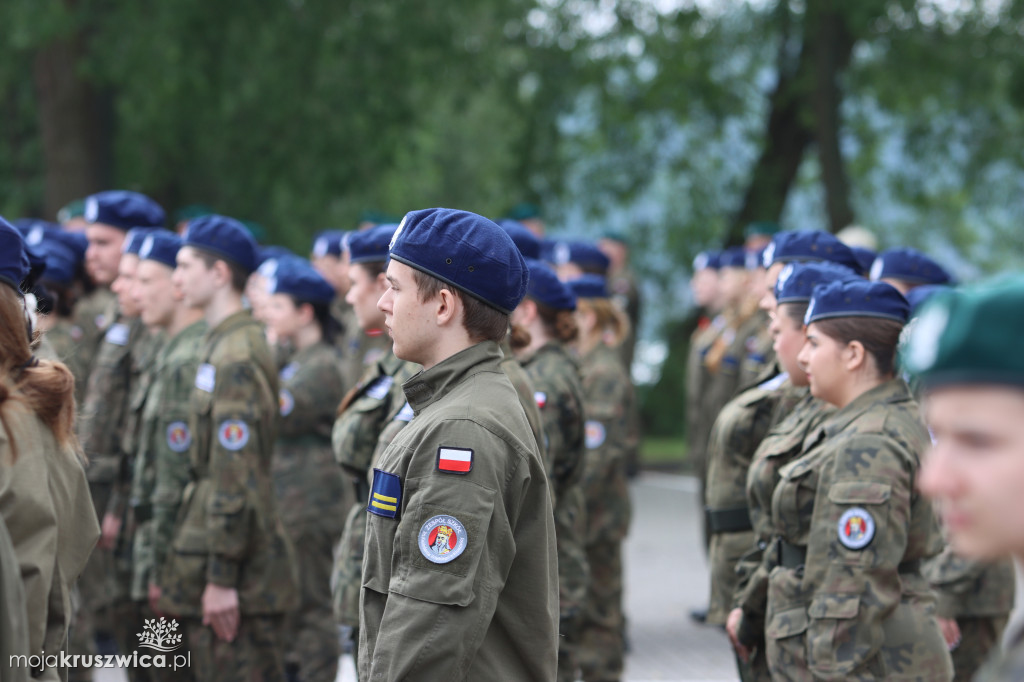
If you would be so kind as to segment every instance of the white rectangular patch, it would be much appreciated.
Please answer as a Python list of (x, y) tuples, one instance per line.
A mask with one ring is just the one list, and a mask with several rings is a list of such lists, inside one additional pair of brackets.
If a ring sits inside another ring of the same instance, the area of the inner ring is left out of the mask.
[(212, 393), (215, 387), (216, 369), (213, 365), (204, 362), (198, 369), (195, 382), (195, 386), (201, 390)]
[(128, 326), (122, 323), (116, 323), (109, 328), (105, 336), (106, 341), (114, 345), (123, 346), (128, 342), (129, 336), (129, 330)]

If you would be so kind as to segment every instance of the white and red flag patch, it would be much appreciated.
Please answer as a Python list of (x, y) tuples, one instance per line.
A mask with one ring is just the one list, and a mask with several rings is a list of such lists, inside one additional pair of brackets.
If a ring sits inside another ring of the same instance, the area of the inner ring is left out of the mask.
[(439, 447), (437, 457), (437, 469), (442, 472), (460, 474), (465, 474), (471, 471), (472, 467), (474, 454), (472, 449), (447, 447)]

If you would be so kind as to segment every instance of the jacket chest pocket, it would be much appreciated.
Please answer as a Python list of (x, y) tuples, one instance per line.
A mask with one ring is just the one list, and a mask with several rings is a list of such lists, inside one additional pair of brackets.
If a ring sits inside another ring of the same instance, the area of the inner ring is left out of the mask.
[(807, 462), (799, 460), (783, 466), (779, 471), (780, 479), (772, 496), (772, 511), (776, 531), (792, 544), (806, 545), (812, 519), (814, 499), (818, 481), (818, 471)]

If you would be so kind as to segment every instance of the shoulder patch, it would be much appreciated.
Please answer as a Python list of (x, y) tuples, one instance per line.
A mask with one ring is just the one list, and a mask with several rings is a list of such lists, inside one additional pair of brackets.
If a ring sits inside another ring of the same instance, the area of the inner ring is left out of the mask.
[(392, 386), (394, 381), (393, 377), (385, 375), (377, 378), (367, 387), (366, 392), (367, 396), (376, 400), (382, 400), (387, 396)]
[(246, 422), (239, 420), (225, 420), (218, 426), (218, 439), (221, 445), (226, 449), (230, 451), (237, 451), (242, 449), (248, 443), (250, 436), (250, 429)]
[(76, 342), (81, 341), (84, 336), (84, 332), (81, 327), (77, 325), (73, 325), (69, 331), (69, 335), (72, 340)]
[(101, 314), (96, 315), (93, 321), (96, 328), (101, 330), (105, 328), (107, 320), (106, 315), (101, 313)]
[(124, 346), (128, 341), (130, 333), (128, 326), (122, 323), (115, 323), (109, 328), (105, 336), (105, 340), (109, 343), (120, 346)]
[(196, 374), (195, 387), (206, 392), (213, 392), (215, 386), (216, 376), (216, 368), (212, 365), (208, 363), (204, 363), (199, 366)]
[(410, 422), (414, 418), (415, 414), (410, 404), (407, 402), (395, 416), (394, 421), (399, 421)]
[(451, 562), (464, 552), (468, 544), (468, 538), (464, 525), (451, 515), (437, 515), (427, 520), (421, 527), (419, 534), (418, 544), (422, 555), (428, 560), (434, 563), (443, 564)]
[(166, 437), (168, 448), (175, 453), (181, 453), (187, 451), (191, 444), (192, 440), (190, 429), (186, 423), (182, 421), (176, 421), (168, 425), (166, 433)]
[(438, 447), (437, 460), (437, 470), (445, 473), (462, 474), (468, 473), (472, 470), (474, 452), (473, 449), (444, 447)]
[(547, 396), (545, 392), (538, 391), (534, 393), (534, 399), (539, 409), (543, 409), (546, 405), (547, 400)]
[(301, 366), (297, 362), (291, 361), (281, 369), (279, 373), (279, 379), (282, 381), (289, 381), (295, 376)]
[(279, 393), (279, 407), (281, 416), (289, 416), (294, 409), (295, 405), (294, 397), (292, 395), (287, 389), (281, 389)]
[(401, 480), (399, 476), (374, 468), (373, 480), (367, 507), (367, 512), (380, 516), (393, 519), (397, 517), (401, 503), (402, 491)]
[(852, 507), (844, 512), (838, 521), (838, 538), (841, 544), (848, 549), (855, 550), (861, 550), (868, 546), (873, 539), (875, 532), (875, 522), (872, 515), (865, 509), (861, 507)]
[(604, 426), (601, 422), (594, 420), (589, 420), (585, 422), (585, 446), (589, 449), (594, 449), (600, 447), (606, 441), (606, 431)]

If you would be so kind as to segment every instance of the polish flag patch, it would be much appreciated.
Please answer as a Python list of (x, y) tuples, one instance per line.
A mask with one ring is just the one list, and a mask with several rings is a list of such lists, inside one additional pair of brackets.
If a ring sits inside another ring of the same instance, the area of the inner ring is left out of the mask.
[(437, 463), (437, 470), (443, 472), (457, 474), (466, 474), (471, 471), (473, 462), (473, 449), (445, 447), (438, 448)]

